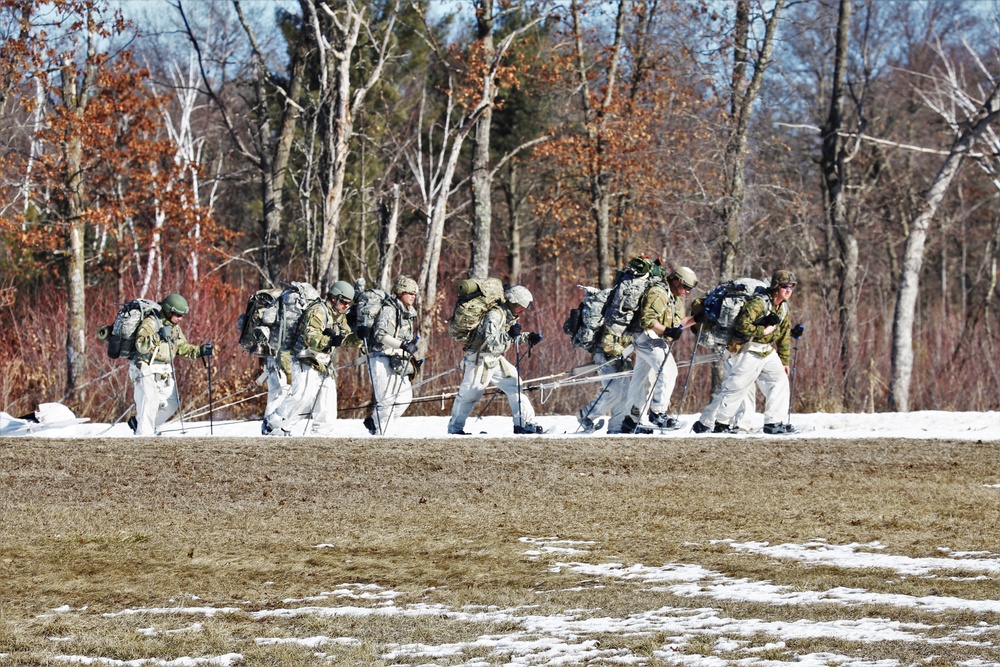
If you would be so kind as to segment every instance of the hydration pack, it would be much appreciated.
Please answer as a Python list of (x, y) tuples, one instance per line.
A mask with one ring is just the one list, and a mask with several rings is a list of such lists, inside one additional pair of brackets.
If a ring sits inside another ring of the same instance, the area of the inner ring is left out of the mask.
[(278, 321), (278, 301), (282, 293), (281, 289), (262, 289), (251, 295), (247, 302), (245, 312), (239, 317), (237, 325), (240, 333), (238, 342), (241, 348), (251, 355), (263, 357), (275, 355), (275, 351), (271, 348), (270, 343), (272, 334)]
[(579, 306), (571, 310), (569, 315), (563, 324), (563, 331), (571, 337), (571, 341), (573, 346), (593, 353), (599, 330), (605, 321), (604, 310), (608, 299), (613, 289), (601, 289), (593, 287), (579, 285), (586, 292)]
[(766, 291), (768, 283), (750, 278), (739, 278), (721, 284), (714, 288), (702, 298), (702, 302), (705, 316), (701, 326), (703, 330), (699, 338), (699, 344), (711, 348), (725, 347), (731, 339), (737, 317), (747, 301), (756, 294)]
[(142, 298), (123, 303), (116, 316), (107, 339), (109, 357), (113, 359), (122, 358), (131, 359), (135, 358), (135, 343), (137, 330), (144, 319), (152, 315), (162, 320), (162, 310), (160, 304), (154, 301)]
[(488, 311), (504, 302), (504, 287), (502, 281), (496, 278), (476, 279), (461, 280), (457, 287), (458, 296), (453, 313), (448, 322), (447, 332), (450, 337), (467, 345), (471, 343), (477, 331), (480, 324)]

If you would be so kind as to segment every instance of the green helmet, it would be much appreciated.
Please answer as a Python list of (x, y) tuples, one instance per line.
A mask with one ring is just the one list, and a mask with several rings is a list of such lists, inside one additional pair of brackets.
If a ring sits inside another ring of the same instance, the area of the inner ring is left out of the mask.
[(165, 315), (170, 315), (174, 314), (183, 316), (187, 314), (189, 310), (188, 304), (185, 298), (179, 294), (174, 293), (167, 296), (161, 303), (161, 307)]
[(327, 293), (327, 300), (334, 301), (339, 298), (343, 298), (348, 300), (353, 301), (355, 297), (355, 289), (351, 284), (345, 281), (336, 281), (330, 288)]
[(776, 270), (771, 277), (771, 284), (770, 286), (772, 290), (776, 289), (778, 285), (785, 284), (797, 285), (797, 280), (795, 274), (789, 270)]

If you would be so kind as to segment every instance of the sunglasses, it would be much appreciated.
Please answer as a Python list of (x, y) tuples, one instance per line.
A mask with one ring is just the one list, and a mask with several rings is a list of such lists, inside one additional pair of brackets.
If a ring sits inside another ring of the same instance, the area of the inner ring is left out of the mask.
[(339, 297), (338, 300), (338, 304), (339, 304), (350, 307), (353, 303), (354, 302), (350, 299)]
[(780, 287), (780, 288), (789, 290), (793, 290), (796, 286), (795, 284), (782, 284), (778, 286)]

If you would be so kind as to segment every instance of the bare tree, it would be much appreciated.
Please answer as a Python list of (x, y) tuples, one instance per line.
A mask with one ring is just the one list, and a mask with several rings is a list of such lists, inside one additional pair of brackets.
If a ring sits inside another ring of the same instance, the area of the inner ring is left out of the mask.
[[(733, 44), (733, 65), (730, 89), (730, 126), (723, 159), (725, 177), (723, 199), (720, 216), (725, 235), (721, 254), (720, 273), (723, 280), (735, 277), (740, 245), (740, 227), (745, 195), (746, 158), (751, 115), (773, 53), (774, 42), (785, 0), (775, 0), (769, 16), (764, 12), (764, 35), (757, 50), (751, 51), (750, 39), (755, 19), (751, 11), (752, 0), (737, 0)], [(748, 69), (752, 66), (748, 81)]]
[(906, 412), (910, 409), (909, 399), (913, 368), (913, 329), (920, 277), (929, 225), (951, 184), (976, 141), (1000, 115), (1000, 83), (994, 74), (987, 77), (992, 90), (981, 90), (982, 95), (977, 99), (964, 90), (955, 70), (946, 65), (944, 74), (936, 78), (932, 94), (924, 94), (924, 99), (941, 113), (951, 116), (955, 139), (930, 186), (921, 198), (916, 216), (910, 223), (898, 280), (898, 292), (893, 321), (892, 369), (888, 400), (890, 410)]
[[(392, 48), (392, 34), (399, 8), (399, 0), (391, 4), (384, 20), (380, 22), (382, 35), (373, 34), (368, 7), (350, 0), (335, 4), (313, 0), (301, 0), (303, 12), (312, 28), (312, 36), (317, 44), (319, 90), (318, 107), (321, 144), (319, 178), (322, 196), (319, 254), (315, 261), (316, 278), (323, 287), (338, 279), (339, 269), (337, 239), (344, 194), (344, 185), (351, 141), (354, 137), (353, 123), (362, 111), (368, 93), (381, 79)], [(351, 74), (357, 70), (357, 46), (363, 29), (367, 31), (368, 40), (375, 53), (375, 59), (360, 85), (352, 86)]]
[[(250, 73), (249, 122), (239, 117), (237, 111), (219, 88), (227, 82), (216, 83), (211, 78), (202, 36), (197, 34), (189, 19), (183, 0), (176, 0), (175, 6), (182, 20), (186, 36), (196, 52), (204, 91), (219, 111), (226, 129), (239, 152), (258, 171), (263, 207), (261, 226), (263, 242), (259, 267), (264, 283), (274, 284), (283, 271), (282, 258), (284, 246), (284, 189), (287, 176), (292, 144), (302, 111), (301, 101), (307, 51), (306, 31), (299, 31), (292, 46), (292, 56), (287, 78), (278, 76), (269, 70), (266, 56), (251, 25), (245, 15), (239, 0), (233, 0), (232, 4), (249, 46), (253, 68)], [(281, 110), (276, 122), (272, 115), (273, 107)]]

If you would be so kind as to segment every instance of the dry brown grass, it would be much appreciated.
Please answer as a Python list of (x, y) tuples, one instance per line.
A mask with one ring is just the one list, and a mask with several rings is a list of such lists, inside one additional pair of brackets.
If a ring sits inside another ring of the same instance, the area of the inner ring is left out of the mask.
[[(981, 621), (998, 626), (1000, 618), (968, 612), (939, 613), (887, 605), (776, 605), (680, 596), (642, 584), (549, 570), (555, 561), (637, 564), (695, 563), (726, 575), (816, 591), (840, 586), (911, 596), (953, 596), (970, 600), (1000, 600), (1000, 577), (907, 577), (888, 570), (818, 567), (737, 552), (718, 540), (802, 543), (816, 537), (834, 544), (879, 542), (893, 555), (941, 557), (940, 548), (1000, 553), (998, 490), (984, 487), (998, 481), (1000, 445), (954, 442), (864, 441), (589, 439), (448, 440), (182, 439), (84, 440), (0, 439), (0, 653), (9, 664), (42, 664), (60, 654), (128, 660), (241, 653), (243, 664), (315, 665), (323, 652), (338, 664), (384, 665), (393, 645), (459, 643), (513, 631), (521, 625), (492, 619), (458, 622), (443, 613), (407, 617), (303, 614), (288, 618), (255, 616), (253, 612), (309, 605), (379, 607), (379, 601), (337, 599), (289, 603), (351, 583), (374, 584), (403, 594), (396, 605), (439, 604), (453, 612), (476, 604), (505, 609), (531, 604), (538, 616), (584, 609), (592, 616), (621, 618), (662, 607), (717, 610), (725, 618), (779, 621), (882, 618), (934, 626), (929, 636), (943, 636)], [(1000, 658), (1000, 648), (906, 642), (867, 643), (815, 638), (781, 642), (766, 632), (740, 639), (759, 653), (715, 653), (721, 658), (791, 659), (795, 654), (825, 652), (902, 660)], [(671, 664), (657, 652), (677, 639), (659, 634), (598, 634), (602, 648), (616, 647), (656, 664)], [(587, 554), (526, 557), (525, 536), (590, 541)], [(508, 659), (484, 647), (467, 649), (457, 658), (395, 658), (407, 664), (462, 664), (478, 656), (490, 664)], [(256, 638), (353, 637), (357, 643), (312, 648), (290, 644), (258, 644)], [(117, 614), (123, 610), (206, 606), (238, 608), (231, 614)], [(683, 644), (686, 653), (713, 655), (714, 637), (698, 636)], [(201, 626), (171, 635), (145, 636), (136, 629), (175, 630)], [(993, 629), (978, 640), (1000, 644), (1000, 631)], [(72, 612), (51, 613), (66, 604)]]

